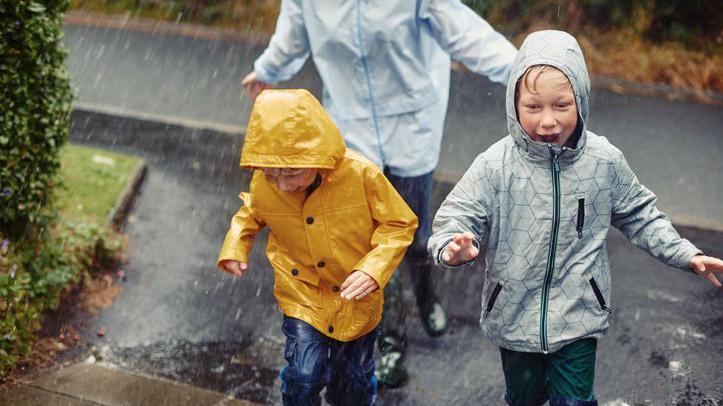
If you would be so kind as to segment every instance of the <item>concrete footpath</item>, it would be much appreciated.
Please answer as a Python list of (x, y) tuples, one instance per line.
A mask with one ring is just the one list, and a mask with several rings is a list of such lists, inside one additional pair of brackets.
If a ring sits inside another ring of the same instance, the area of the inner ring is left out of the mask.
[(257, 403), (237, 399), (212, 391), (155, 377), (131, 372), (109, 365), (87, 362), (49, 371), (45, 371), (36, 376), (23, 379), (19, 385), (0, 390), (0, 404), (18, 406), (42, 405), (53, 406), (79, 406), (102, 405), (114, 406), (129, 405), (150, 405), (159, 406), (168, 405), (251, 406)]

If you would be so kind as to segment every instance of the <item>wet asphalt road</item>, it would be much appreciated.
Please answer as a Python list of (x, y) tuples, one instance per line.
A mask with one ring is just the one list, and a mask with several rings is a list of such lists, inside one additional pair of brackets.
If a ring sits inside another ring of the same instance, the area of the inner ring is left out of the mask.
[[(238, 207), (237, 192), (247, 187), (249, 175), (236, 167), (241, 140), (221, 134), (79, 112), (73, 113), (72, 141), (138, 155), (148, 160), (149, 172), (125, 229), (130, 241), (124, 289), (111, 308), (102, 311), (96, 325), (106, 327), (107, 336), (94, 339), (105, 359), (131, 369), (162, 376), (270, 404), (279, 404), (277, 372), (283, 366), (281, 318), (273, 300), (273, 275), (263, 253), (265, 239), (262, 234), (251, 255), (252, 273), (237, 281), (213, 268), (229, 220)], [(723, 361), (723, 292), (715, 289), (701, 278), (666, 267), (629, 244), (620, 233), (612, 231), (608, 246), (613, 272), (613, 306), (616, 310), (609, 335), (599, 344), (596, 389), (601, 405), (723, 405), (723, 388), (720, 383)], [(410, 296), (408, 364), (413, 378), (406, 388), (381, 392), (379, 405), (500, 405), (503, 385), (498, 349), (481, 336), (477, 326), (482, 270), (481, 265), (466, 272), (439, 272), (436, 276), (441, 296), (451, 318), (449, 334), (436, 340), (425, 337)], [(710, 255), (723, 256), (723, 233), (684, 228), (681, 232)], [(451, 184), (435, 184), (434, 210), (451, 188)]]
[[(250, 113), (251, 101), (242, 90), (240, 80), (252, 67), (253, 60), (263, 51), (263, 43), (192, 38), (159, 32), (145, 32), (76, 25), (68, 25), (65, 30), (65, 42), (70, 50), (68, 64), (76, 91), (76, 102), (92, 108), (108, 108), (133, 114), (149, 114), (241, 129)], [(589, 128), (607, 137), (623, 151), (642, 182), (658, 194), (660, 207), (678, 223), (723, 231), (723, 187), (720, 175), (723, 171), (723, 108), (704, 104), (676, 102), (647, 97), (619, 95), (593, 88)], [(506, 133), (503, 88), (473, 74), (455, 72), (452, 77), (450, 102), (438, 172), (440, 178), (457, 180), (478, 154)], [(279, 86), (308, 88), (320, 97), (320, 80), (308, 62), (306, 66), (292, 81)]]

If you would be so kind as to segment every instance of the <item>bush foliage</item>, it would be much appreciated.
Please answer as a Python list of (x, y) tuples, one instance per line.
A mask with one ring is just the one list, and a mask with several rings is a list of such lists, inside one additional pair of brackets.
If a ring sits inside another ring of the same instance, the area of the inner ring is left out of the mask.
[(64, 66), (66, 52), (61, 45), (63, 14), (69, 6), (68, 0), (0, 0), (0, 104), (3, 108), (0, 112), (0, 382), (17, 362), (30, 352), (43, 312), (56, 307), (62, 294), (72, 282), (79, 281), (87, 271), (114, 257), (121, 249), (120, 237), (97, 225), (72, 225), (59, 223), (53, 207), (53, 191), (59, 166), (59, 148), (65, 143), (68, 134), (71, 93), (67, 72)]
[(43, 313), (56, 308), (62, 295), (70, 289), (74, 284), (83, 280), (94, 270), (106, 268), (116, 262), (123, 245), (122, 237), (112, 230), (90, 223), (66, 224), (56, 224), (52, 230), (43, 230), (39, 235), (13, 242), (7, 239), (2, 240), (0, 247), (0, 296), (0, 383), (18, 362), (30, 353), (35, 335), (41, 324)]
[(67, 138), (71, 96), (68, 74), (64, 65), (66, 50), (60, 45), (63, 14), (70, 3), (66, 0), (0, 0), (0, 98), (0, 167), (0, 230), (9, 237), (19, 238), (29, 230), (40, 226), (41, 210), (51, 198), (55, 174), (59, 168), (58, 151)]
[(723, 32), (723, 9), (715, 2), (703, 0), (658, 0), (654, 1), (634, 0), (581, 0), (575, 1), (553, 0), (463, 0), (467, 5), (499, 26), (505, 27), (509, 34), (515, 35), (526, 32), (537, 22), (546, 21), (571, 32), (580, 32), (590, 28), (602, 32), (617, 29), (631, 27), (642, 37), (655, 43), (670, 41), (682, 43), (691, 48), (701, 49), (709, 47), (717, 41), (720, 47), (720, 37)]

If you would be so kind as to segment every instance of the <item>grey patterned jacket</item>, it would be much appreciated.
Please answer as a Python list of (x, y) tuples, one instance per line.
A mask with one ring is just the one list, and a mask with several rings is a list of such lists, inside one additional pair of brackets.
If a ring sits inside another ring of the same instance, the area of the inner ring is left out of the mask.
[[(455, 233), (472, 232), (479, 246), (486, 246), (486, 270), (482, 295), (481, 325), (483, 332), (502, 348), (526, 352), (554, 352), (570, 342), (587, 337), (601, 338), (606, 332), (611, 311), (609, 266), (606, 248), (606, 237), (610, 224), (621, 230), (632, 242), (669, 266), (687, 270), (690, 258), (701, 252), (676, 232), (668, 218), (656, 208), (654, 194), (639, 182), (619, 150), (605, 138), (586, 130), (590, 81), (581, 50), (573, 37), (561, 31), (543, 31), (529, 35), (520, 49), (507, 86), (506, 105), (509, 135), (478, 156), (437, 212), (428, 246), (431, 255), (439, 262), (441, 253)], [(564, 72), (572, 83), (582, 126), (582, 133), (575, 148), (564, 148), (533, 141), (525, 134), (516, 117), (514, 97), (516, 83), (528, 67), (541, 64), (551, 65)]]

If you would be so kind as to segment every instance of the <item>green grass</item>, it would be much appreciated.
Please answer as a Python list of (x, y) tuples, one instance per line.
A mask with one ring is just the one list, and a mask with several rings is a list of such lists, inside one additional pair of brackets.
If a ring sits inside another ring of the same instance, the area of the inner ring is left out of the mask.
[(67, 221), (82, 221), (96, 223), (102, 225), (115, 206), (132, 175), (142, 162), (139, 158), (110, 152), (103, 150), (70, 144), (66, 144), (61, 151), (61, 180), (63, 184), (57, 191), (58, 207), (63, 218)]

